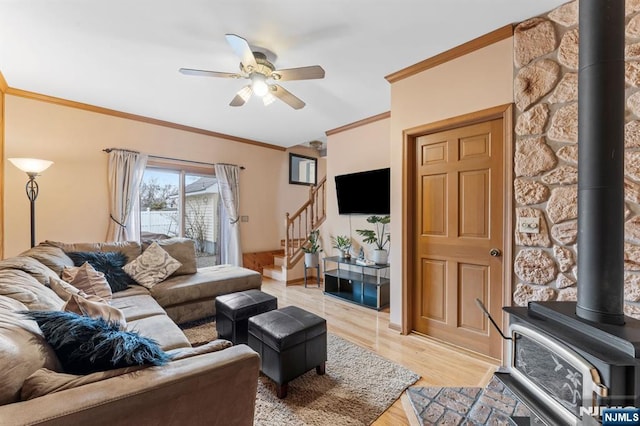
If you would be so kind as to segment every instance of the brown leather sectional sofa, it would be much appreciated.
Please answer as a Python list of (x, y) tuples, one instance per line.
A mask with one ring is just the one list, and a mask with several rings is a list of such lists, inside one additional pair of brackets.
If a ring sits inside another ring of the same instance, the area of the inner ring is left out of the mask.
[(175, 357), (167, 365), (154, 367), (133, 367), (79, 376), (64, 374), (54, 352), (44, 339), (36, 323), (16, 312), (23, 310), (60, 310), (65, 303), (49, 287), (51, 280), (59, 279), (63, 267), (74, 265), (63, 249), (74, 251), (122, 251), (131, 259), (143, 252), (141, 245), (133, 242), (65, 245), (61, 243), (46, 242), (20, 255), (0, 261), (0, 425), (46, 424), (55, 425), (252, 425), (259, 367), (259, 356), (246, 345), (228, 347), (225, 341), (216, 341), (193, 349), (178, 324), (215, 314), (215, 297), (221, 294), (261, 287), (261, 275), (248, 269), (226, 266), (216, 266), (170, 277), (150, 290), (138, 285), (114, 294), (111, 305), (120, 309), (125, 315), (127, 328), (157, 341), (162, 349)]

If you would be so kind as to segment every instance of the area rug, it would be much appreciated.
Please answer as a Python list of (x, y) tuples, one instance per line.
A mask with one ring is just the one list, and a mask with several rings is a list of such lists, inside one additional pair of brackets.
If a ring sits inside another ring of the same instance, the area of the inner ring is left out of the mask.
[[(288, 394), (285, 399), (278, 399), (275, 393), (275, 385), (263, 374), (259, 376), (254, 426), (308, 425), (368, 425), (374, 421), (399, 398), (403, 391), (419, 379), (417, 374), (370, 351), (329, 333), (327, 344), (328, 359), (326, 365), (326, 374), (321, 376), (316, 374), (315, 369), (310, 371), (289, 383)], [(215, 340), (215, 324), (205, 322), (185, 324), (181, 326), (191, 342), (197, 343), (206, 338), (206, 332)]]
[(179, 326), (185, 334), (192, 346), (199, 346), (207, 343), (213, 340), (217, 339), (217, 332), (215, 324), (215, 316), (203, 318), (203, 319), (181, 324)]
[(407, 394), (416, 415), (421, 425), (447, 424), (452, 426), (461, 425), (485, 425), (489, 426), (504, 425), (514, 425), (512, 418), (527, 418), (526, 424), (544, 425), (541, 421), (505, 387), (503, 383), (494, 376), (490, 382), (485, 388), (475, 387), (411, 387), (407, 390)]

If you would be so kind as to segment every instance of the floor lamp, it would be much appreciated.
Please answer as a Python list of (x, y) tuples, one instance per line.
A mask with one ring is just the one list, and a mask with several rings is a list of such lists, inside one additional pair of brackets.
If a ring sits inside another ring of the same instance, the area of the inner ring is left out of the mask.
[(26, 186), (26, 194), (30, 201), (31, 236), (31, 247), (35, 247), (35, 201), (38, 195), (39, 189), (35, 178), (42, 172), (52, 165), (53, 161), (29, 158), (9, 158), (8, 160), (15, 166), (26, 173), (29, 177)]

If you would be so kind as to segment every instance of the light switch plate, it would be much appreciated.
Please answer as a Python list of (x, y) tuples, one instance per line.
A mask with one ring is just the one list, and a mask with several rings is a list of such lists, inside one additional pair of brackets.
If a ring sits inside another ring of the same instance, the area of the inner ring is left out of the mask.
[(527, 233), (532, 233), (536, 234), (540, 233), (540, 217), (518, 217), (518, 232)]

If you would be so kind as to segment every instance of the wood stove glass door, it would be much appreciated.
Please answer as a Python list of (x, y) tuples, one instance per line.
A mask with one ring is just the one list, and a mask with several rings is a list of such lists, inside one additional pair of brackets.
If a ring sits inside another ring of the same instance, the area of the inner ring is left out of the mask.
[(494, 330), (475, 303), (476, 298), (481, 300), (500, 325), (503, 288), (503, 259), (501, 255), (503, 240), (503, 119), (498, 119), (416, 138), (414, 198), (415, 211), (414, 236), (414, 282), (412, 286), (412, 324), (415, 331), (500, 359), (503, 353), (499, 334)]

